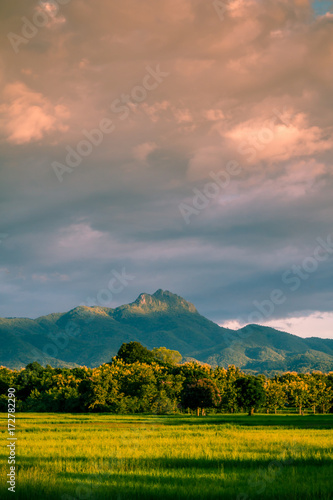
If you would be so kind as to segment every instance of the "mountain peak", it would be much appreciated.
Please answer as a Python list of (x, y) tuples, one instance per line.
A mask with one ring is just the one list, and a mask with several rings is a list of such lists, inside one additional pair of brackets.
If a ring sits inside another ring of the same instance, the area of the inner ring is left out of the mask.
[(147, 293), (141, 293), (138, 297), (130, 306), (132, 311), (135, 312), (149, 313), (150, 312), (160, 312), (172, 310), (180, 310), (188, 312), (196, 313), (197, 311), (194, 305), (187, 301), (181, 297), (166, 290), (158, 289), (155, 293), (151, 295)]
[[(0, 343), (0, 365), (18, 369), (33, 361), (55, 366), (97, 366), (110, 361), (123, 343), (134, 340), (140, 342), (149, 349), (163, 345), (167, 348), (181, 352), (184, 358), (221, 366), (236, 365), (247, 373), (277, 374), (287, 371), (295, 371), (303, 373), (318, 370), (327, 373), (333, 370), (333, 339), (303, 338), (260, 325), (248, 325), (238, 332), (222, 328), (198, 313), (193, 305), (181, 297), (166, 290), (159, 289), (154, 294), (142, 293), (134, 302), (114, 309), (96, 306), (91, 307), (80, 306), (65, 313), (57, 313), (38, 318), (35, 320), (23, 318), (12, 319), (0, 318), (0, 339), (7, 339)], [(47, 336), (55, 341), (46, 345), (53, 350), (41, 350)], [(66, 343), (61, 341), (61, 348), (57, 348), (57, 339), (65, 336)]]

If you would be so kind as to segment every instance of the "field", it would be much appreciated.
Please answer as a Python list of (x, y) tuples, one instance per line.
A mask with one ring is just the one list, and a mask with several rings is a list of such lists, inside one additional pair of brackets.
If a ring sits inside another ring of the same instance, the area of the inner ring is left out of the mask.
[(0, 498), (76, 500), (113, 499), (174, 499), (232, 499), (236, 500), (259, 499), (333, 499), (333, 431), (333, 415), (298, 416), (294, 415), (257, 415), (250, 417), (243, 415), (216, 415), (198, 418), (193, 416), (119, 416), (103, 414), (18, 414), (16, 418), (17, 458), (16, 493), (8, 492), (6, 483), (8, 470), (6, 445), (7, 441), (7, 414), (0, 414), (2, 446), (1, 451), (1, 481)]

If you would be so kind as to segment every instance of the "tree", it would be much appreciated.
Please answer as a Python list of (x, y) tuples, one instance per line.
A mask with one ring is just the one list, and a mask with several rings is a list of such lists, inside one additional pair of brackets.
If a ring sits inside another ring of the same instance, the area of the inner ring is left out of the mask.
[(162, 347), (158, 348), (153, 348), (152, 351), (153, 354), (156, 359), (163, 362), (167, 364), (174, 365), (181, 363), (182, 357), (182, 355), (177, 351), (168, 349), (165, 347)]
[(191, 361), (180, 365), (175, 367), (173, 371), (178, 374), (182, 375), (187, 383), (190, 383), (200, 379), (206, 378), (213, 379), (213, 371), (210, 365), (203, 363)]
[(242, 376), (240, 370), (233, 365), (230, 365), (227, 370), (220, 368), (216, 368), (214, 373), (215, 379), (220, 391), (222, 399), (221, 402), (221, 407), (228, 412), (234, 413), (237, 409), (238, 400), (237, 399), (237, 391), (235, 386), (235, 382), (238, 378)]
[(44, 367), (39, 363), (35, 361), (33, 362), (28, 364), (25, 369), (28, 371), (31, 371), (36, 373), (39, 375), (41, 375), (43, 373), (44, 369)]
[(197, 409), (197, 415), (201, 414), (200, 413), (200, 409), (204, 409), (208, 407), (215, 407), (221, 402), (221, 397), (218, 389), (214, 381), (206, 378), (202, 378), (194, 381), (185, 385), (181, 395), (182, 403), (185, 408)]
[(265, 399), (265, 392), (262, 384), (260, 380), (253, 376), (251, 376), (238, 378), (235, 382), (235, 384), (237, 391), (237, 397), (239, 405), (240, 406), (245, 408), (250, 416), (253, 415), (255, 409), (259, 407), (264, 403)]
[(119, 386), (119, 382), (114, 365), (105, 364), (92, 370), (92, 375), (89, 379), (82, 380), (79, 386), (79, 393), (81, 397), (81, 400), (85, 401), (86, 407), (88, 410), (101, 412), (108, 411), (114, 411), (118, 402), (124, 395), (120, 393)]
[(137, 362), (150, 364), (150, 363), (154, 362), (154, 356), (152, 352), (138, 342), (132, 341), (128, 343), (123, 343), (119, 350), (115, 359), (122, 360), (127, 364), (131, 364)]
[(276, 414), (278, 408), (284, 407), (286, 400), (285, 389), (283, 385), (277, 381), (267, 380), (264, 385), (266, 396), (266, 401), (265, 405), (268, 411), (272, 410)]
[(300, 415), (302, 414), (304, 406), (307, 404), (309, 397), (309, 387), (307, 383), (302, 379), (298, 378), (298, 379), (292, 381), (288, 384), (287, 389), (292, 402), (298, 410)]
[(317, 401), (322, 410), (322, 413), (324, 413), (332, 407), (333, 399), (333, 391), (331, 387), (328, 387), (326, 383), (321, 383), (318, 389)]
[[(0, 369), (0, 394), (8, 396), (7, 395), (8, 388), (15, 386), (14, 381), (14, 372), (7, 368), (1, 366)], [(4, 411), (8, 410), (6, 406), (6, 410), (2, 410)]]
[(309, 376), (308, 381), (308, 398), (307, 402), (310, 407), (311, 407), (314, 414), (316, 413), (316, 408), (318, 404), (319, 400), (319, 394), (321, 387), (327, 385), (316, 378), (318, 377), (313, 376)]

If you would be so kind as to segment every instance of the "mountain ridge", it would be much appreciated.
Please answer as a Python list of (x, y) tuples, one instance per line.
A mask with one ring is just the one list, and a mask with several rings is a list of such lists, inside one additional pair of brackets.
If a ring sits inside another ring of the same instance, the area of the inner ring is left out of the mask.
[(181, 352), (185, 360), (192, 359), (226, 367), (232, 363), (251, 373), (270, 373), (286, 371), (333, 370), (333, 339), (322, 339), (318, 337), (312, 337), (308, 339), (260, 325), (248, 325), (238, 330), (233, 330), (221, 327), (200, 314), (192, 303), (167, 290), (158, 289), (154, 294), (142, 293), (133, 302), (113, 308), (94, 306), (78, 306), (65, 313), (53, 313), (33, 319), (27, 318), (0, 318), (0, 364), (12, 368), (21, 368), (33, 361), (54, 366), (97, 366), (112, 359), (123, 342), (138, 341), (149, 348), (164, 346)]

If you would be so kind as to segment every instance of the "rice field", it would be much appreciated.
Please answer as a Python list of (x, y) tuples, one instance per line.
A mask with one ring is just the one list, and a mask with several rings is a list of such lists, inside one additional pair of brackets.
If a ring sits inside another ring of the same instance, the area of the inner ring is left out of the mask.
[(6, 482), (9, 471), (7, 441), (7, 414), (0, 414), (2, 448), (1, 453), (1, 475), (0, 498), (76, 500), (113, 499), (117, 500), (134, 499), (190, 499), (194, 500), (217, 499), (247, 500), (252, 499), (333, 499), (333, 415), (300, 416), (296, 415), (257, 415), (250, 417), (243, 415), (213, 415), (205, 417), (179, 416), (84, 414), (25, 414), (16, 415), (16, 465), (17, 469), (15, 493), (8, 492)]

